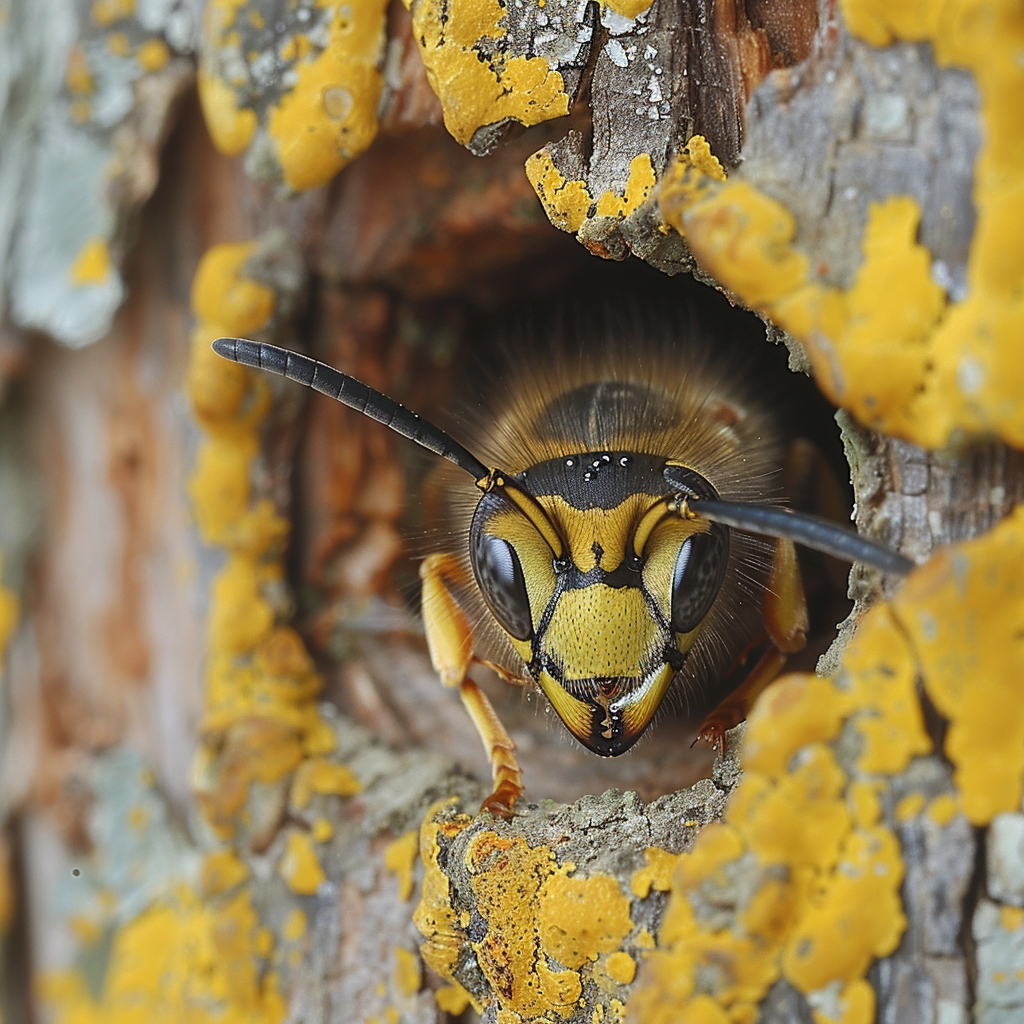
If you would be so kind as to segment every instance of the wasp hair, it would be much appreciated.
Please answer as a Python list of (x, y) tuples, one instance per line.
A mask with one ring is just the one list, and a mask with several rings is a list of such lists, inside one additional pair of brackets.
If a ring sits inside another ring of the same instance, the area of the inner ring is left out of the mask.
[[(276, 346), (235, 338), (219, 338), (212, 343), (213, 350), (227, 360), (277, 373), (335, 399), (448, 460), (480, 482), (491, 475), (484, 464), (443, 430), (362, 382), (308, 356)], [(665, 481), (687, 493), (691, 509), (704, 518), (737, 529), (766, 536), (782, 537), (842, 559), (869, 564), (886, 572), (904, 575), (915, 566), (911, 560), (820, 517), (763, 504), (719, 500), (693, 495), (681, 469), (678, 480), (673, 465), (665, 469)]]
[(276, 346), (235, 338), (218, 338), (212, 344), (213, 350), (222, 357), (240, 364), (273, 372), (305, 385), (371, 418), (453, 463), (477, 480), (487, 477), (489, 470), (464, 447), (439, 428), (388, 397), (356, 379), (308, 356)]
[(905, 575), (915, 567), (915, 563), (903, 556), (818, 516), (795, 512), (776, 506), (688, 497), (687, 502), (692, 512), (710, 521), (741, 530), (763, 535), (788, 539), (805, 546), (850, 562), (861, 562), (892, 574)]

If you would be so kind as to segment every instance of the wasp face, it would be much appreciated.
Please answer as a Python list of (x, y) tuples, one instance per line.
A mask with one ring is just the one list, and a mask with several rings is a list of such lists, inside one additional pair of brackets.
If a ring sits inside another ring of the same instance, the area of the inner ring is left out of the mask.
[[(641, 736), (689, 652), (720, 589), (728, 560), (729, 530), (710, 523), (681, 518), (668, 510), (672, 491), (664, 481), (665, 458), (625, 452), (600, 452), (567, 456), (540, 463), (486, 494), (477, 505), (470, 532), (470, 555), (474, 574), (488, 607), (569, 730), (591, 751), (610, 757), (624, 752)], [(694, 492), (710, 498), (716, 493), (707, 481), (693, 472)]]

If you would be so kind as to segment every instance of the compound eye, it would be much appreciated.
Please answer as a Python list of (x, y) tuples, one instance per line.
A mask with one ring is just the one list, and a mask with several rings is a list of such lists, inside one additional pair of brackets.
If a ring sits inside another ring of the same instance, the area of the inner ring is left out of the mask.
[(475, 531), (470, 548), (472, 569), (488, 608), (502, 627), (510, 636), (522, 641), (529, 640), (533, 633), (529, 601), (522, 567), (517, 553), (509, 542), (483, 530)]
[(676, 633), (688, 633), (697, 627), (709, 612), (721, 588), (728, 562), (729, 546), (729, 533), (727, 528), (713, 523), (709, 532), (692, 535), (684, 542), (677, 556), (673, 573), (671, 615), (671, 626)]

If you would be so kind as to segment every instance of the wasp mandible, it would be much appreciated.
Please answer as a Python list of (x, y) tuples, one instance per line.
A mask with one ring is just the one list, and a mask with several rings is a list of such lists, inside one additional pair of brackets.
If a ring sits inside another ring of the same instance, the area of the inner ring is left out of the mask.
[(724, 675), (744, 651), (759, 651), (741, 685), (711, 712), (700, 735), (720, 746), (725, 730), (743, 720), (754, 698), (806, 642), (806, 604), (794, 543), (901, 575), (913, 566), (909, 560), (825, 519), (781, 508), (772, 484), (782, 458), (771, 411), (713, 367), (680, 370), (678, 356), (601, 355), (521, 373), (480, 438), (477, 456), (441, 429), (356, 379), (301, 353), (243, 339), (223, 338), (212, 343), (218, 355), (298, 381), (370, 417), (447, 460), (470, 477), (477, 496), (462, 516), (462, 550), (432, 553), (421, 564), (424, 627), (432, 663), (446, 685), (456, 688), (487, 749), (495, 786), (482, 808), (507, 817), (524, 790), (514, 744), (483, 691), (467, 674), (473, 661), (489, 665), (510, 683), (538, 685), (573, 737), (596, 754), (615, 757), (629, 749), (646, 730), (675, 679), (699, 686)]

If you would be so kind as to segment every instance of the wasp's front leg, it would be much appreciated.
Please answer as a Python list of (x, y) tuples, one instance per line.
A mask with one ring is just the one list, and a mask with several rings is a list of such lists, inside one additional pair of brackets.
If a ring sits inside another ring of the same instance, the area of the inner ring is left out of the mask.
[(743, 721), (759, 695), (782, 671), (788, 655), (802, 650), (805, 645), (808, 626), (807, 608), (802, 579), (794, 546), (790, 540), (778, 539), (775, 544), (771, 576), (762, 604), (762, 616), (766, 632), (771, 644), (739, 687), (716, 707), (706, 718), (698, 734), (698, 739), (704, 739), (724, 754), (726, 732)]
[(446, 686), (458, 688), (461, 699), (480, 736), (492, 767), (494, 790), (483, 802), (481, 809), (507, 818), (523, 792), (520, 769), (515, 756), (515, 745), (486, 695), (467, 674), (471, 663), (475, 660), (471, 629), (464, 613), (449, 589), (449, 584), (458, 585), (468, 581), (466, 572), (454, 556), (436, 552), (426, 558), (419, 569), (422, 582), (422, 610), (426, 637), (432, 664)]

